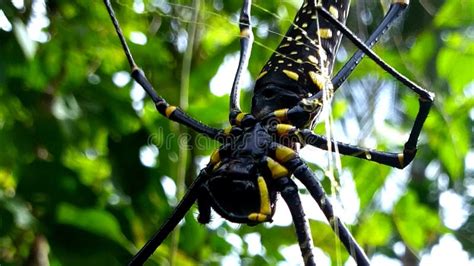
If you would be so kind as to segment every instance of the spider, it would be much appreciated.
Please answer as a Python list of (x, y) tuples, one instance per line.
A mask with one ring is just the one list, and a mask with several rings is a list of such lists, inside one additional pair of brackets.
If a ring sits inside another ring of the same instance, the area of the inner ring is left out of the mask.
[[(419, 135), (434, 98), (434, 94), (420, 87), (396, 71), (370, 49), (408, 5), (409, 0), (393, 0), (387, 13), (377, 28), (365, 43), (360, 40), (345, 26), (350, 0), (305, 0), (298, 12), (291, 27), (256, 79), (252, 101), (251, 113), (242, 113), (239, 103), (239, 83), (242, 71), (247, 67), (253, 41), (250, 18), (251, 0), (243, 0), (239, 21), (241, 46), (239, 63), (230, 95), (229, 127), (222, 130), (209, 127), (190, 117), (180, 109), (167, 103), (155, 90), (135, 62), (116, 18), (109, 0), (104, 1), (130, 66), (132, 78), (142, 86), (153, 101), (158, 111), (166, 117), (220, 142), (221, 146), (211, 155), (209, 164), (201, 170), (172, 214), (159, 230), (131, 260), (130, 265), (142, 265), (176, 226), (197, 200), (199, 210), (198, 221), (205, 224), (210, 222), (211, 208), (230, 222), (252, 225), (271, 221), (276, 208), (276, 199), (278, 192), (288, 205), (294, 224), (299, 245), (305, 265), (315, 265), (315, 259), (312, 251), (313, 243), (307, 220), (301, 204), (297, 186), (291, 177), (299, 179), (317, 203), (340, 240), (358, 265), (369, 265), (369, 260), (350, 232), (334, 213), (333, 208), (317, 178), (297, 153), (298, 145), (311, 145), (324, 150), (333, 151), (336, 146), (340, 154), (352, 156), (397, 168), (403, 168), (413, 160)], [(384, 70), (419, 96), (419, 109), (409, 137), (401, 153), (394, 153), (363, 148), (335, 141), (313, 133), (314, 122), (325, 103), (347, 78), (365, 55), (369, 57)], [(334, 61), (342, 36), (346, 36), (359, 49), (332, 79), (330, 78)]]

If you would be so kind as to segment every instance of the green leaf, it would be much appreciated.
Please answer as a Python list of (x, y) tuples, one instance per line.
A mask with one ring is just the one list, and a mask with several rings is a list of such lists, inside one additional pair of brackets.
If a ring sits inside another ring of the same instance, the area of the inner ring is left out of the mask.
[(392, 231), (393, 230), (390, 217), (388, 215), (381, 212), (375, 212), (365, 219), (359, 223), (358, 227), (357, 236), (356, 238), (361, 246), (365, 246), (376, 247), (380, 246), (382, 247), (388, 244)]
[(457, 93), (461, 93), (467, 85), (473, 81), (473, 77), (472, 62), (474, 62), (474, 39), (467, 39), (458, 32), (448, 33), (446, 37), (445, 45), (441, 50), (437, 60), (437, 70), (440, 76), (446, 79), (449, 83), (452, 89)]
[(66, 203), (63, 203), (59, 205), (57, 213), (57, 221), (61, 224), (71, 225), (81, 229), (115, 241), (121, 244), (125, 247), (129, 245), (128, 241), (121, 232), (120, 226), (114, 216), (104, 210), (94, 209), (82, 209)]
[(365, 162), (361, 163), (356, 159), (351, 158), (343, 161), (350, 160), (353, 165), (354, 180), (356, 184), (356, 188), (360, 199), (360, 205), (361, 209), (365, 208), (367, 205), (371, 203), (374, 197), (375, 193), (381, 189), (388, 175), (391, 170), (389, 167), (381, 167), (376, 164), (369, 162)]
[(4, 236), (8, 234), (9, 234), (10, 230), (12, 230), (14, 226), (14, 217), (12, 213), (8, 210), (2, 206), (0, 204), (0, 235)]
[(349, 255), (342, 244), (337, 236), (329, 225), (325, 223), (318, 221), (314, 221), (310, 220), (310, 227), (312, 234), (314, 245), (323, 250), (327, 254), (331, 257), (332, 261), (345, 261)]
[(454, 0), (449, 1), (445, 1), (445, 3), (442, 7), (438, 12), (435, 19), (435, 24), (439, 27), (451, 27), (468, 26), (474, 24), (474, 16), (473, 18), (474, 10), (474, 3), (470, 0)]
[(408, 191), (398, 202), (394, 208), (393, 219), (396, 227), (403, 241), (413, 250), (419, 252), (426, 246), (436, 240), (436, 236), (442, 229), (440, 218), (438, 217), (437, 213), (427, 207), (419, 202), (416, 195), (413, 191)]

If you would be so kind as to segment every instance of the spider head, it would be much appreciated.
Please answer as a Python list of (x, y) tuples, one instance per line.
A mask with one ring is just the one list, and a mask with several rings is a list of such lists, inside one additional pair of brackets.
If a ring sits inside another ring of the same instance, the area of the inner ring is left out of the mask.
[(220, 149), (220, 159), (219, 163), (215, 165), (211, 176), (205, 184), (206, 193), (211, 205), (222, 217), (233, 222), (244, 223), (251, 225), (266, 221), (270, 221), (273, 214), (275, 204), (276, 192), (272, 188), (270, 182), (266, 183), (263, 164), (265, 156), (268, 154), (269, 147), (272, 142), (272, 138), (265, 128), (257, 122), (255, 125), (243, 129), (243, 132), (230, 143)]

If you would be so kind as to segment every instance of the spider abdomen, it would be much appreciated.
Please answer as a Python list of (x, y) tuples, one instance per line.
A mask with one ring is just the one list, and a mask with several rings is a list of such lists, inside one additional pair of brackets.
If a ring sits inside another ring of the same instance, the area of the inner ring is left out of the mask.
[[(252, 100), (252, 113), (255, 117), (261, 118), (276, 110), (294, 107), (300, 101), (321, 91), (329, 85), (336, 52), (341, 41), (342, 35), (333, 25), (319, 15), (317, 11), (317, 1), (306, 0), (296, 15), (292, 25), (283, 38), (280, 44), (262, 69), (257, 79)], [(322, 5), (340, 22), (345, 23), (349, 4), (349, 0), (332, 1), (323, 1)], [(320, 110), (314, 110), (314, 114), (308, 116), (308, 121), (304, 121), (300, 126), (311, 126), (316, 113)]]

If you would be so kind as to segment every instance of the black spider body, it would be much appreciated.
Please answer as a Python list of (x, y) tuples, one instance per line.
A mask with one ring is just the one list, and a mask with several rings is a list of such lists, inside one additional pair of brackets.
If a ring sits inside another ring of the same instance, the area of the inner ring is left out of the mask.
[[(309, 0), (304, 2), (296, 15), (292, 25), (287, 32), (276, 50), (263, 68), (258, 77), (255, 85), (252, 103), (252, 113), (256, 118), (264, 117), (274, 110), (294, 107), (302, 100), (322, 91), (325, 86), (332, 91), (330, 79), (332, 73), (336, 53), (343, 35), (330, 23), (317, 12), (316, 1)], [(350, 0), (327, 0), (322, 2), (323, 7), (342, 23), (345, 23), (349, 10)], [(306, 127), (314, 125), (312, 121), (320, 109), (316, 108), (308, 118), (309, 121), (302, 121), (302, 124), (296, 124), (297, 127)]]
[[(240, 29), (241, 55), (230, 97), (229, 127), (223, 130), (209, 127), (190, 117), (180, 109), (169, 104), (158, 95), (142, 71), (136, 65), (109, 1), (104, 0), (132, 71), (132, 76), (147, 92), (162, 115), (222, 143), (221, 147), (212, 154), (209, 164), (200, 172), (171, 216), (141, 250), (131, 260), (130, 265), (142, 265), (175, 227), (197, 200), (199, 211), (199, 222), (206, 223), (210, 222), (211, 208), (227, 220), (253, 225), (271, 220), (275, 210), (276, 197), (280, 194), (289, 207), (294, 224), (297, 238), (305, 265), (315, 265), (311, 232), (302, 207), (297, 187), (291, 177), (299, 179), (317, 203), (337, 236), (358, 265), (369, 265), (369, 260), (349, 231), (334, 213), (332, 207), (318, 179), (296, 152), (298, 145), (310, 145), (324, 150), (333, 151), (332, 147), (337, 147), (339, 153), (403, 169), (415, 157), (418, 138), (434, 98), (434, 94), (420, 87), (399, 73), (380, 58), (370, 48), (408, 5), (408, 0), (393, 0), (387, 13), (381, 23), (364, 44), (344, 25), (349, 9), (349, 0), (305, 0), (284, 38), (256, 79), (250, 115), (243, 113), (239, 106), (239, 83), (242, 71), (246, 68), (250, 54), (253, 38), (250, 22), (251, 0), (243, 0), (239, 23)], [(363, 148), (325, 138), (311, 131), (323, 104), (349, 76), (365, 54), (388, 73), (419, 96), (419, 110), (402, 152), (394, 153)], [(343, 34), (359, 49), (331, 80), (335, 56)]]
[[(199, 198), (198, 201), (200, 212), (199, 221), (203, 223), (209, 222), (209, 210), (204, 210), (211, 206), (223, 217), (230, 221), (240, 223), (254, 224), (262, 221), (269, 221), (273, 215), (275, 206), (276, 192), (271, 181), (271, 173), (267, 166), (267, 154), (269, 154), (273, 139), (267, 128), (260, 123), (256, 123), (234, 133), (228, 144), (224, 144), (219, 150), (215, 152), (211, 158), (211, 162), (213, 165), (213, 170), (208, 180), (203, 185), (205, 191), (201, 194), (203, 199)], [(260, 220), (256, 219), (259, 214), (265, 216), (264, 220)], [(211, 204), (206, 206), (204, 202), (208, 202)]]

